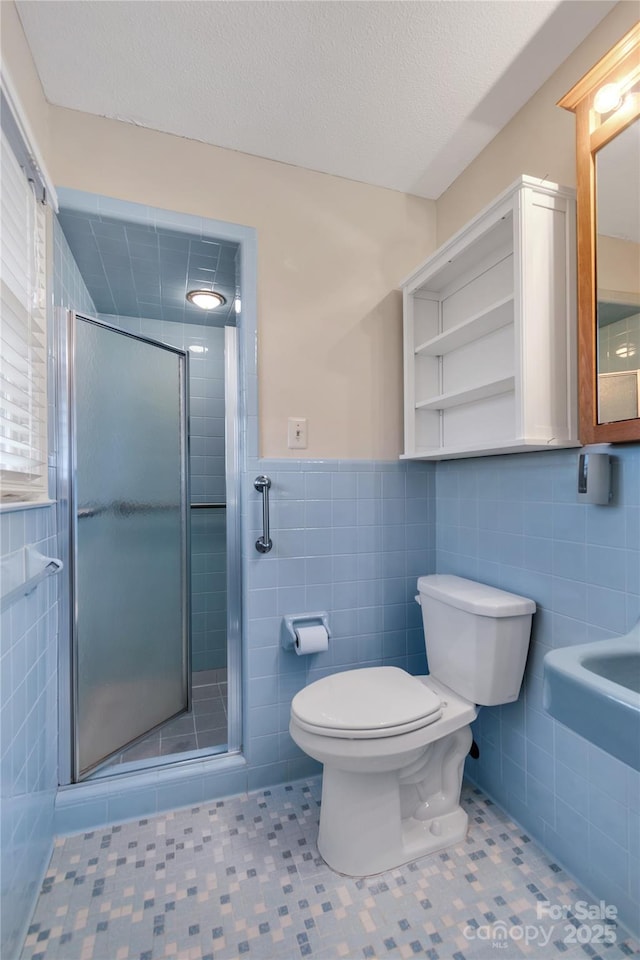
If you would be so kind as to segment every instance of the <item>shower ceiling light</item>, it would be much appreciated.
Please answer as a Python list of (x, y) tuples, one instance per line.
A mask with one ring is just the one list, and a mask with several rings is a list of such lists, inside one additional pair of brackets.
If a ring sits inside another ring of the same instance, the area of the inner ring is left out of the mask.
[(616, 356), (623, 358), (633, 358), (636, 354), (636, 345), (631, 341), (624, 343), (615, 350)]
[(226, 303), (226, 298), (221, 294), (217, 292), (206, 290), (192, 290), (186, 293), (186, 299), (191, 303), (204, 310), (211, 310)]

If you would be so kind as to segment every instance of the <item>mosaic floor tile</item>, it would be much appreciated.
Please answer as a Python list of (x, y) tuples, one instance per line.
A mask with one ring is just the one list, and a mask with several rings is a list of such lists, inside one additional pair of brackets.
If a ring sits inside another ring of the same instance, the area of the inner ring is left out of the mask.
[(375, 877), (354, 880), (334, 873), (322, 861), (315, 846), (320, 802), (320, 781), (312, 780), (277, 787), (57, 840), (23, 950), (22, 960), (236, 960), (300, 960), (355, 960), (426, 957), (430, 960), (516, 960), (521, 957), (618, 960), (640, 954), (640, 946), (612, 924), (581, 923), (572, 915), (558, 922), (543, 914), (541, 905), (570, 905), (591, 899), (482, 793), (465, 785), (462, 799), (471, 821), (465, 842)]

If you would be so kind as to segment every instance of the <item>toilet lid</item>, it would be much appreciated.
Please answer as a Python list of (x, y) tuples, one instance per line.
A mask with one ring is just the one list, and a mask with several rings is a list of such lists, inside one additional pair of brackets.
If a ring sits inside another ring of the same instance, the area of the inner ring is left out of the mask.
[(358, 738), (391, 736), (417, 729), (437, 720), (441, 715), (441, 702), (436, 694), (414, 677), (396, 667), (372, 667), (337, 673), (314, 682), (302, 690), (293, 698), (291, 711), (297, 722), (305, 729), (335, 737)]

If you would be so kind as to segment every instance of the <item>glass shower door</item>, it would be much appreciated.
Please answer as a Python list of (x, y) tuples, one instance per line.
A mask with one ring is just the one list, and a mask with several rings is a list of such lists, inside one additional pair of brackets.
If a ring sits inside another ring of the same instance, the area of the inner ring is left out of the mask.
[(74, 780), (82, 779), (105, 760), (155, 727), (189, 708), (190, 688), (188, 542), (188, 498), (186, 404), (186, 357), (184, 352), (131, 335), (97, 321), (74, 315), (70, 316), (73, 369), (70, 405), (75, 481), (72, 516), (75, 527), (73, 569), (75, 620), (73, 632)]

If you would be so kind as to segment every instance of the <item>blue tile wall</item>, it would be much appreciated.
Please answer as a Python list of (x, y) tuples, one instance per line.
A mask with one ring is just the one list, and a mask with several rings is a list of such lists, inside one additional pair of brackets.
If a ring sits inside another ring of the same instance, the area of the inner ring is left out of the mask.
[[(417, 576), (434, 571), (434, 464), (401, 462), (268, 460), (250, 457), (242, 476), (244, 600), (243, 625), (244, 762), (229, 758), (144, 773), (123, 780), (97, 781), (59, 792), (57, 804), (57, 830), (69, 832), (227, 794), (302, 777), (320, 768), (297, 748), (288, 733), (291, 698), (306, 684), (332, 672), (365, 665), (393, 664), (415, 673), (427, 672), (419, 607), (414, 601)], [(300, 657), (280, 646), (280, 628), (284, 614), (327, 610), (332, 636), (328, 653)], [(253, 486), (254, 477), (265, 472), (271, 477), (271, 533), (274, 549), (266, 556), (255, 551), (255, 541), (262, 531), (261, 499)]]
[(96, 307), (83, 279), (58, 220), (55, 216), (53, 222), (53, 288), (52, 292), (54, 306), (61, 306), (87, 313), (91, 316), (96, 316)]
[[(55, 343), (55, 309), (61, 307), (67, 310), (71, 309), (92, 316), (96, 316), (96, 308), (71, 251), (61, 227), (58, 218), (54, 215), (52, 219), (52, 260), (50, 302), (52, 309), (48, 318), (48, 335)], [(49, 433), (51, 437), (55, 437), (57, 418), (55, 406), (55, 393), (53, 387), (56, 381), (57, 371), (53, 351), (49, 354), (48, 371)], [(50, 463), (49, 472), (49, 485), (50, 495), (54, 498), (57, 484), (56, 466)], [(54, 444), (50, 441), (49, 447), (52, 451)]]
[[(61, 191), (61, 207), (59, 218), (77, 262), (92, 292), (97, 308), (100, 312), (183, 322), (201, 322), (205, 319), (210, 323), (218, 325), (234, 321), (235, 261), (238, 244), (200, 236), (151, 219), (148, 223), (128, 223), (101, 211), (85, 212), (65, 208), (65, 191)], [(184, 300), (188, 289), (217, 289), (226, 299), (226, 304), (207, 314)]]
[(621, 921), (638, 933), (640, 893), (640, 774), (579, 737), (544, 713), (542, 697), (542, 666), (544, 654), (552, 648), (625, 634), (640, 617), (640, 446), (613, 447), (615, 500), (608, 506), (593, 506), (576, 503), (577, 451), (564, 451), (439, 463), (436, 474), (436, 570), (466, 576), (531, 597), (538, 605), (521, 699), (514, 704), (481, 710), (473, 732), (480, 749), (480, 759), (467, 761), (467, 775), (491, 795), (568, 870), (597, 897), (617, 906)]
[[(207, 352), (199, 354), (189, 353), (191, 502), (198, 503), (225, 503), (225, 428), (224, 329), (192, 324), (99, 314), (102, 320), (129, 332), (145, 336), (187, 351), (191, 345)], [(220, 509), (191, 511), (192, 529), (191, 567), (192, 595), (192, 669), (196, 671), (223, 668), (227, 663), (226, 626), (226, 544), (225, 511)]]
[[(41, 583), (30, 596), (15, 602), (2, 616), (0, 673), (2, 686), (1, 709), (0, 792), (2, 803), (0, 848), (2, 887), (2, 936), (0, 955), (11, 958), (19, 947), (39, 886), (40, 877), (47, 864), (53, 837), (55, 794), (58, 782), (57, 663), (58, 581), (54, 578)], [(35, 543), (44, 554), (56, 556), (56, 520), (55, 505), (43, 507), (4, 511), (0, 515), (0, 554), (4, 555)], [(57, 220), (54, 216), (52, 225), (51, 274), (53, 280), (50, 303), (93, 313), (95, 309)], [(50, 492), (55, 491), (55, 469), (50, 469)], [(50, 365), (49, 378), (53, 382), (54, 370)], [(53, 399), (51, 395), (50, 410), (52, 415)]]
[[(427, 672), (420, 609), (415, 602), (417, 576), (434, 571), (434, 466), (426, 463), (353, 461), (311, 461), (251, 459), (244, 480), (243, 550), (246, 574), (245, 658), (244, 677), (247, 692), (245, 748), (249, 766), (249, 788), (305, 775), (320, 769), (294, 745), (288, 733), (291, 698), (305, 685), (335, 671), (382, 664), (396, 665), (415, 673)], [(328, 652), (302, 657), (281, 648), (280, 631), (283, 615), (327, 610), (332, 635)], [(269, 554), (258, 554), (254, 543), (262, 531), (262, 499), (253, 487), (253, 479), (261, 472), (271, 476), (271, 534), (274, 546)]]
[(227, 620), (226, 525), (226, 511), (222, 509), (191, 510), (191, 568), (192, 590), (192, 668), (194, 672), (227, 667)]
[[(54, 804), (57, 781), (57, 582), (52, 578), (40, 583), (31, 594), (12, 603), (2, 614), (0, 629), (0, 728), (1, 864), (2, 940), (0, 956), (10, 958), (19, 952), (25, 926), (38, 893), (41, 877), (47, 865), (52, 845)], [(35, 544), (44, 555), (56, 555), (54, 507), (47, 506), (0, 513), (0, 555), (10, 554), (28, 544)]]
[[(640, 313), (636, 307), (626, 306), (621, 308), (616, 303), (608, 306), (621, 311), (622, 317), (616, 321), (598, 326), (598, 373), (607, 373), (625, 371), (634, 371), (638, 369), (637, 352), (637, 346), (640, 342)], [(598, 304), (599, 316), (604, 305)]]

